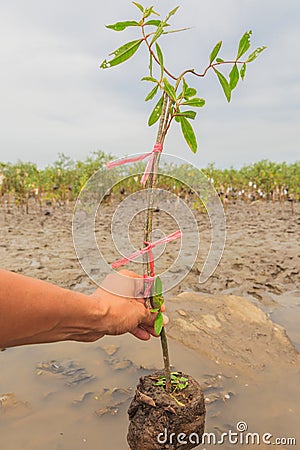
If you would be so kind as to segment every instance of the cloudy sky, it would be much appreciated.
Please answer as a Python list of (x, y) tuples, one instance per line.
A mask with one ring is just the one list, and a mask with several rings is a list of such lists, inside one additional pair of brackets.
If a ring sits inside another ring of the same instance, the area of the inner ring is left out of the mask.
[[(114, 69), (100, 70), (99, 65), (109, 52), (128, 40), (134, 39), (137, 30), (119, 33), (106, 29), (104, 25), (120, 20), (138, 18), (139, 11), (128, 1), (118, 0), (107, 2), (92, 0), (1, 0), (0, 5), (1, 64), (0, 79), (0, 161), (29, 160), (43, 166), (54, 161), (60, 151), (76, 159), (83, 159), (91, 152), (98, 149), (120, 156), (151, 150), (157, 129), (147, 127), (147, 119), (153, 105), (143, 101), (150, 85), (139, 80), (147, 71), (147, 55), (142, 47), (133, 59)], [(175, 124), (167, 139), (165, 151), (183, 157), (201, 166), (214, 161), (218, 167), (238, 166), (265, 158), (280, 161), (294, 161), (299, 159), (299, 145), (300, 53), (298, 49), (300, 38), (300, 4), (298, 0), (177, 0), (153, 0), (156, 9), (164, 15), (175, 6), (181, 6), (173, 22), (175, 27), (190, 26), (190, 31), (163, 37), (161, 45), (165, 50), (166, 65), (177, 74), (186, 68), (205, 69), (210, 51), (217, 41), (223, 40), (223, 58), (230, 58), (235, 54), (238, 41), (245, 30), (253, 29), (253, 49), (264, 44), (269, 48), (256, 61), (249, 65), (246, 79), (234, 92), (232, 102), (228, 104), (215, 76), (211, 73), (204, 79), (193, 79), (200, 96), (206, 99), (206, 107), (200, 110), (195, 125), (199, 146), (197, 155), (192, 155), (179, 133)]]

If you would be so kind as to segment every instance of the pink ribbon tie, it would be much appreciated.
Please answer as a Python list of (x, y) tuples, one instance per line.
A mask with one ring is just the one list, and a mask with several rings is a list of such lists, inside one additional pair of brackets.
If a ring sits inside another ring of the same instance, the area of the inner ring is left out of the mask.
[(153, 168), (153, 166), (155, 153), (161, 153), (163, 149), (163, 148), (162, 144), (158, 143), (156, 143), (152, 151), (148, 153), (134, 157), (124, 158), (124, 159), (108, 162), (105, 165), (108, 170), (112, 168), (117, 167), (124, 164), (141, 161), (148, 157), (150, 157), (143, 175), (141, 179), (141, 183), (144, 187)]
[(148, 252), (152, 252), (150, 254), (150, 264), (153, 260), (152, 249), (158, 245), (172, 241), (178, 239), (182, 237), (182, 232), (181, 230), (177, 230), (177, 231), (171, 234), (152, 243), (147, 243), (147, 245), (143, 248), (133, 253), (127, 257), (122, 258), (118, 260), (112, 264), (112, 268), (116, 269), (124, 265), (130, 261), (132, 261), (142, 255)]

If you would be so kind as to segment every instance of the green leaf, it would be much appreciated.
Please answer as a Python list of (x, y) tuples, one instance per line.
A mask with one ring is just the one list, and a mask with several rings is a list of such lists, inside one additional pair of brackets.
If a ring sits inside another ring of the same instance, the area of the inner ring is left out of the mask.
[(179, 383), (178, 386), (179, 389), (181, 390), (185, 389), (188, 385), (188, 383)]
[(187, 99), (191, 97), (194, 97), (197, 93), (197, 92), (195, 88), (187, 87), (185, 90), (184, 97)]
[[(171, 30), (169, 31), (163, 31), (163, 34), (166, 35), (168, 34), (181, 32), (186, 31), (190, 29), (190, 27), (186, 27), (184, 28)], [(169, 26), (169, 24), (164, 25), (167, 26)]]
[(105, 69), (117, 65), (124, 62), (134, 55), (143, 41), (143, 39), (138, 39), (140, 40), (135, 40), (127, 43), (123, 45), (119, 48), (110, 54), (111, 55), (109, 56), (114, 55), (115, 57), (108, 61), (105, 59), (99, 67)]
[(210, 63), (212, 63), (215, 59), (219, 52), (222, 45), (222, 41), (219, 41), (215, 46), (212, 51), (210, 55)]
[(135, 26), (139, 26), (138, 22), (134, 21), (126, 21), (122, 22), (118, 22), (114, 24), (108, 25), (106, 25), (106, 28), (113, 29), (111, 30), (118, 31), (122, 31), (126, 29), (128, 27)]
[(186, 101), (181, 104), (183, 105), (187, 105), (195, 107), (203, 107), (205, 104), (205, 100), (201, 98), (191, 98), (193, 99), (186, 100)]
[(132, 3), (139, 9), (140, 9), (141, 12), (144, 12), (144, 9), (142, 5), (134, 1)]
[(218, 70), (214, 68), (214, 70), (218, 77), (220, 83), (223, 89), (225, 95), (228, 101), (229, 102), (230, 102), (231, 96), (231, 89), (229, 84), (224, 75), (218, 71)]
[(155, 308), (159, 308), (160, 309), (164, 302), (164, 297), (161, 295), (154, 295), (153, 298), (153, 305)]
[(182, 377), (178, 380), (181, 382), (187, 382), (188, 380), (188, 378), (184, 377)]
[(158, 44), (157, 42), (156, 45), (156, 49), (157, 55), (159, 62), (161, 70), (161, 77), (163, 76), (164, 70), (164, 60), (162, 51), (159, 45)]
[(158, 102), (155, 106), (148, 120), (148, 125), (151, 126), (155, 123), (156, 123), (159, 118), (160, 118), (162, 111), (163, 100), (163, 96), (162, 95)]
[(154, 289), (155, 295), (157, 295), (161, 296), (162, 294), (162, 282), (160, 277), (158, 275), (155, 280), (155, 284)]
[(159, 309), (161, 308), (154, 308), (149, 311), (153, 313), (159, 312)]
[(240, 71), (240, 75), (242, 80), (244, 80), (246, 72), (246, 64), (244, 63), (241, 68)]
[(152, 53), (150, 53), (149, 60), (149, 71), (152, 78), (153, 72), (153, 58)]
[(144, 9), (144, 13), (143, 15), (144, 19), (148, 17), (152, 14), (159, 15), (159, 14), (154, 11), (153, 6), (152, 6), (149, 8)]
[(163, 79), (164, 85), (164, 90), (170, 98), (174, 101), (176, 101), (176, 93), (174, 88), (169, 82), (166, 78)]
[(229, 72), (230, 86), (231, 90), (233, 90), (236, 86), (238, 82), (239, 78), (239, 72), (236, 64), (235, 64), (232, 69), (230, 73)]
[(224, 63), (224, 60), (221, 58), (216, 58), (216, 62), (220, 63)]
[(191, 119), (195, 119), (197, 113), (194, 111), (183, 111), (185, 112), (180, 112), (176, 113), (176, 116), (174, 117), (181, 116)]
[(167, 22), (170, 18), (172, 16), (176, 13), (179, 8), (179, 6), (176, 7), (168, 13), (167, 18), (166, 16), (165, 22)]
[(157, 26), (157, 27), (161, 25), (161, 20), (157, 19), (154, 19), (150, 20), (144, 23), (144, 25), (153, 26)]
[(151, 45), (153, 45), (154, 42), (163, 34), (164, 28), (163, 29), (164, 25), (164, 22), (161, 22), (161, 23), (157, 28), (156, 32), (155, 32), (153, 37), (151, 41)]
[(184, 137), (188, 145), (194, 154), (197, 150), (197, 142), (195, 134), (193, 129), (191, 125), (185, 117), (181, 116), (179, 116), (179, 120), (181, 125), (181, 129)]
[(266, 46), (262, 46), (262, 47), (257, 48), (255, 51), (250, 54), (246, 62), (251, 62), (257, 58), (257, 56), (267, 48)]
[(148, 94), (145, 99), (145, 101), (147, 101), (153, 99), (156, 94), (158, 90), (158, 87), (160, 86), (156, 85)]
[(161, 332), (163, 327), (163, 316), (161, 312), (160, 311), (157, 315), (157, 316), (154, 323), (154, 330), (157, 335), (160, 335)]
[(154, 77), (147, 76), (145, 77), (144, 77), (140, 80), (144, 81), (148, 81), (158, 83), (158, 79), (157, 81)]
[(245, 32), (240, 41), (237, 55), (237, 59), (238, 59), (249, 49), (250, 45), (250, 40), (252, 32), (251, 29), (249, 32)]

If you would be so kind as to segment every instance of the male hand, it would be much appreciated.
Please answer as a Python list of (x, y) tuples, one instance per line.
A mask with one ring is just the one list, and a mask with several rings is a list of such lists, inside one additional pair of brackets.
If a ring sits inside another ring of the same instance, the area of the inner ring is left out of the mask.
[[(103, 334), (112, 335), (120, 335), (129, 332), (141, 340), (146, 340), (150, 339), (150, 335), (157, 336), (154, 331), (154, 322), (157, 314), (149, 311), (144, 305), (143, 290), (144, 285), (143, 278), (134, 272), (126, 270), (122, 270), (117, 273), (108, 275), (100, 286), (91, 297), (99, 298), (99, 305), (104, 308), (105, 314), (101, 321), (101, 328), (103, 327)], [(165, 315), (164, 320), (164, 324), (168, 323), (168, 319)], [(162, 311), (166, 310), (163, 306)]]

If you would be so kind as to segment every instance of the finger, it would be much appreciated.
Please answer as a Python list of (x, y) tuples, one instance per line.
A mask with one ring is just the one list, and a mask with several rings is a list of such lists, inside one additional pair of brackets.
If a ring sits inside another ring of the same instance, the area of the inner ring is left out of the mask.
[(138, 327), (132, 331), (131, 330), (131, 334), (132, 334), (139, 339), (142, 340), (146, 341), (150, 339), (150, 333), (146, 330), (144, 328)]
[(169, 319), (167, 315), (163, 314), (162, 313), (163, 317), (163, 326), (167, 325), (169, 323)]
[(136, 273), (136, 272), (125, 269), (120, 269), (122, 270), (118, 271), (119, 274), (132, 278), (143, 278), (143, 276)]

